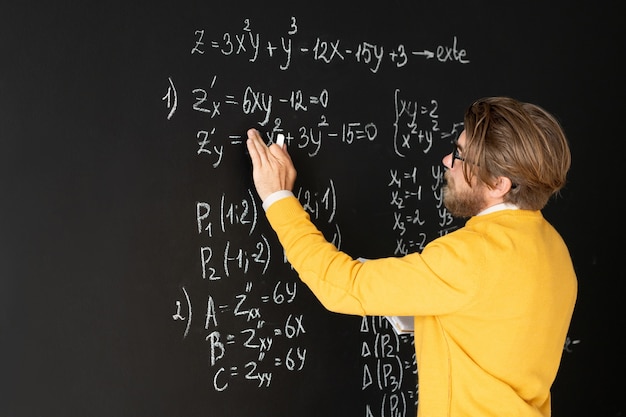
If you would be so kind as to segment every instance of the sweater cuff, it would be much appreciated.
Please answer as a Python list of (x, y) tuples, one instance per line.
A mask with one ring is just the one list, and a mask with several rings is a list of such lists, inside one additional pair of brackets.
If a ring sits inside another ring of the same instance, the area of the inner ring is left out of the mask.
[(293, 191), (285, 190), (281, 190), (271, 194), (264, 200), (262, 205), (264, 210), (267, 211), (267, 210), (271, 205), (277, 201), (287, 197), (293, 196), (295, 195), (291, 192)]

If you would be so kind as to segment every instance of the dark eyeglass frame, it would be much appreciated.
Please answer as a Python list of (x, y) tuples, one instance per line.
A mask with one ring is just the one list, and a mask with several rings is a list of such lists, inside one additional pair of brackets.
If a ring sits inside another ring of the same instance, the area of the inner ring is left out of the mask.
[(453, 168), (455, 160), (456, 159), (457, 159), (464, 162), (465, 158), (460, 155), (457, 141), (455, 139), (452, 143), (454, 148), (451, 154), (452, 156), (451, 162), (451, 166), (449, 167)]

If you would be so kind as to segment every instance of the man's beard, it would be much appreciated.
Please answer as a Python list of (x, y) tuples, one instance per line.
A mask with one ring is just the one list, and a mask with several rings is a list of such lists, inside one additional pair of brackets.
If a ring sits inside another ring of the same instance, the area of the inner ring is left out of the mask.
[(467, 218), (476, 215), (485, 208), (486, 203), (482, 194), (482, 188), (478, 184), (470, 188), (464, 188), (460, 190), (454, 185), (454, 179), (450, 178), (449, 175), (445, 175), (446, 182), (442, 188), (444, 205), (453, 216)]

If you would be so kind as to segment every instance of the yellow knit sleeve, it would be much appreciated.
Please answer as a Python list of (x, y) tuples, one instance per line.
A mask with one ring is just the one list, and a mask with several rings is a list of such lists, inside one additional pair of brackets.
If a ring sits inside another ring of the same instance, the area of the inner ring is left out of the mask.
[[(287, 259), (319, 300), (327, 309), (339, 313), (361, 315), (413, 315), (445, 313), (464, 305), (476, 290), (477, 284), (466, 276), (447, 272), (454, 267), (442, 252), (447, 250), (445, 246), (431, 248), (432, 258), (437, 265), (428, 264), (420, 254), (371, 260), (364, 263), (339, 250), (329, 242), (310, 220), (309, 216), (295, 197), (289, 197), (276, 202), (267, 210), (267, 217), (285, 250)], [(440, 269), (455, 280), (444, 280), (436, 273)]]

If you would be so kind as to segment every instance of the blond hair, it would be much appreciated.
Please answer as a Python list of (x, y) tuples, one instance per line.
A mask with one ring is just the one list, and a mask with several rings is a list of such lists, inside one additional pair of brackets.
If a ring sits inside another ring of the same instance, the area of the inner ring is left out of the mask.
[(566, 176), (571, 164), (571, 156), (568, 143), (562, 128), (555, 117), (537, 105), (521, 102), (508, 97), (488, 97), (476, 101), (465, 111), (464, 124), (466, 139), (464, 150), (464, 159), (472, 163), (464, 164), (464, 178), (469, 182), (475, 174), (481, 182), (491, 186), (497, 177), (508, 177), (513, 184), (510, 192), (506, 194), (505, 201), (515, 204), (523, 209), (538, 210), (544, 207), (551, 196), (558, 193), (566, 183)]

